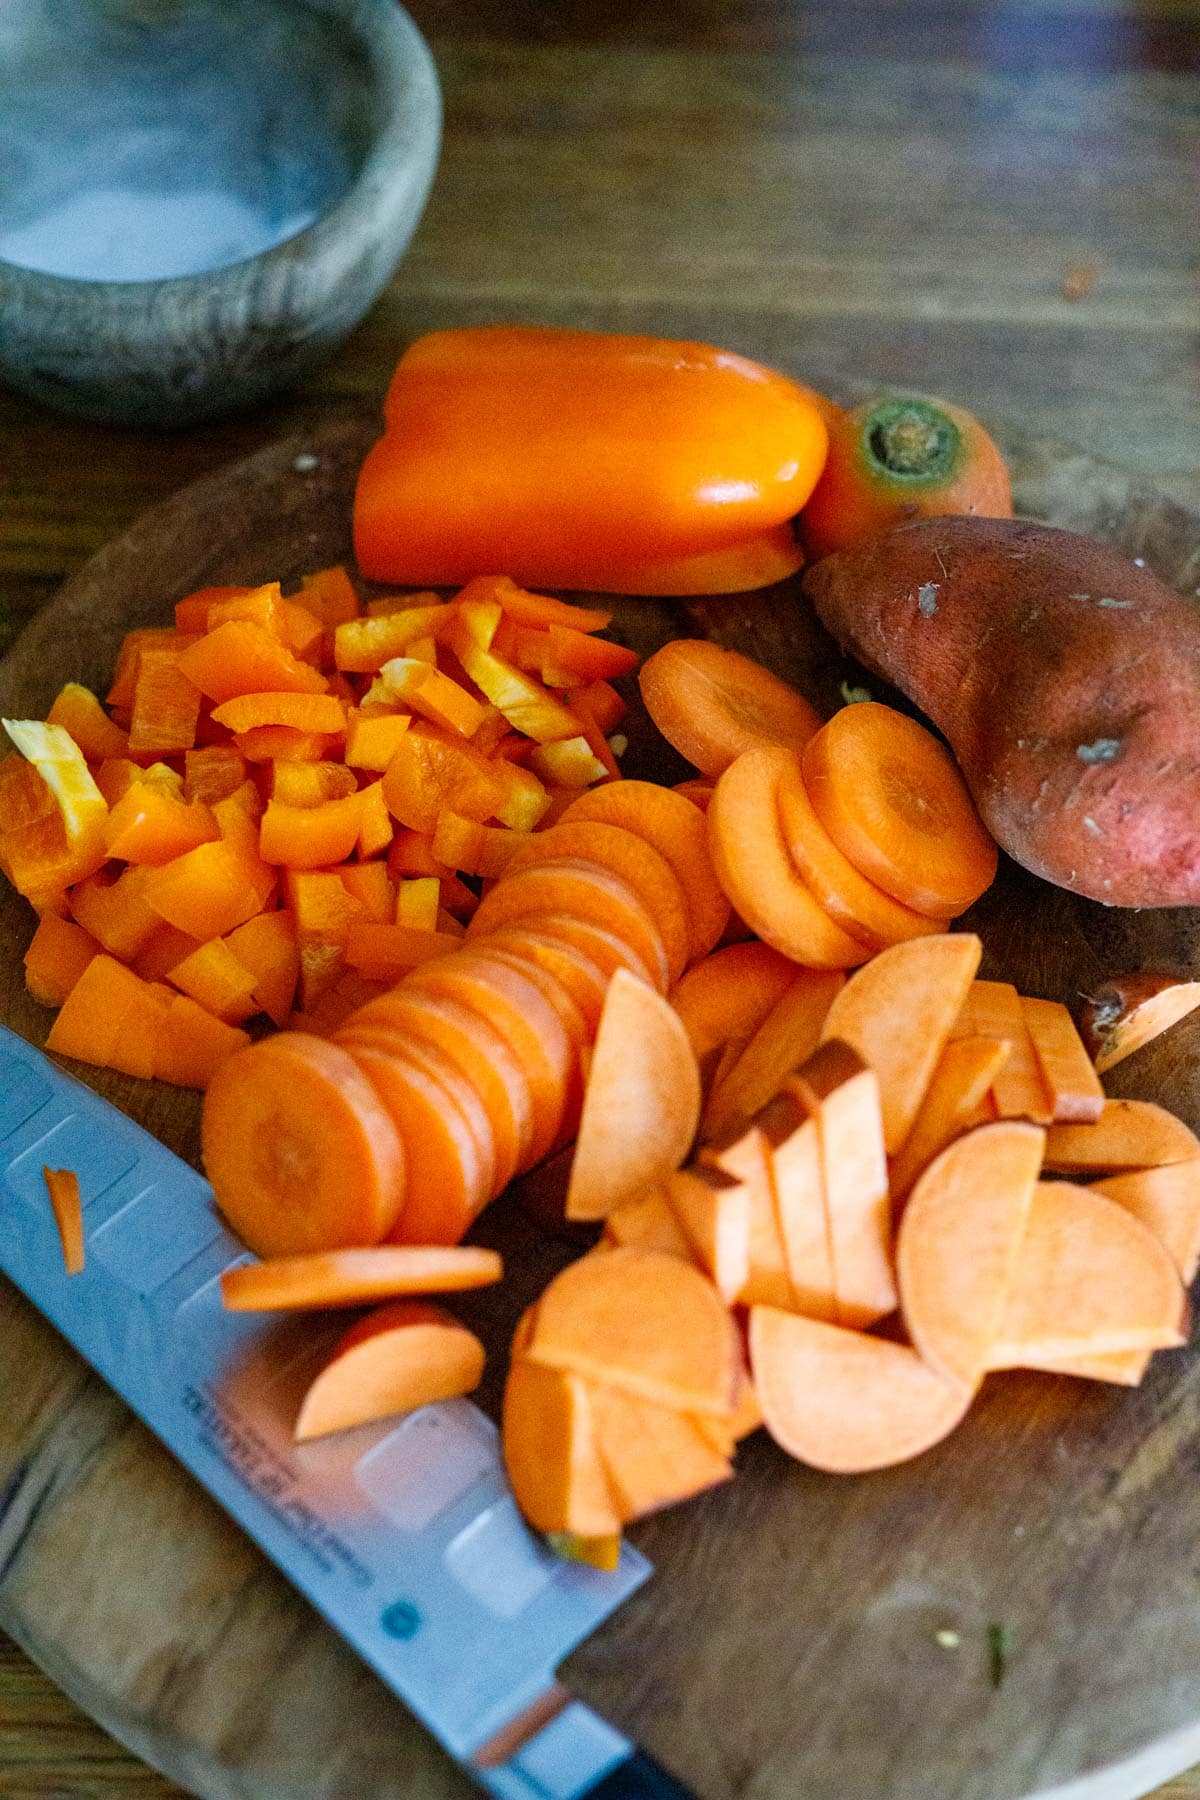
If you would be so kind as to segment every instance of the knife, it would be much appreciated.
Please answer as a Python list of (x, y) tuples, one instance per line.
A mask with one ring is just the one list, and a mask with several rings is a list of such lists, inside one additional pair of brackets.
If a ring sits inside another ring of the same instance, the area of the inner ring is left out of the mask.
[[(219, 1282), (223, 1271), (253, 1259), (222, 1222), (206, 1181), (112, 1105), (8, 1030), (0, 1030), (0, 1267), (486, 1791), (509, 1800), (687, 1800), (686, 1789), (554, 1679), (559, 1662), (651, 1574), (649, 1561), (626, 1543), (611, 1574), (562, 1560), (526, 1527), (510, 1493), (495, 1424), (466, 1398), (437, 1403), (390, 1421), (297, 1446), (289, 1430), (296, 1404), (339, 1329), (224, 1311)], [(86, 1254), (84, 1271), (68, 1278), (43, 1176), (43, 1167), (73, 1169), (81, 1185)]]

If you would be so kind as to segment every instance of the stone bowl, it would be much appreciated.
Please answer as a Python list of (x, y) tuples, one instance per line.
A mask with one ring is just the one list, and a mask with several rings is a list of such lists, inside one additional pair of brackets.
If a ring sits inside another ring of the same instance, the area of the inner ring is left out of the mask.
[(299, 379), (342, 341), (375, 300), (399, 261), (420, 219), (436, 168), (441, 128), (440, 87), (426, 42), (394, 0), (143, 0), (6, 0), (0, 16), (0, 380), (49, 404), (89, 418), (143, 426), (179, 426), (246, 406)]

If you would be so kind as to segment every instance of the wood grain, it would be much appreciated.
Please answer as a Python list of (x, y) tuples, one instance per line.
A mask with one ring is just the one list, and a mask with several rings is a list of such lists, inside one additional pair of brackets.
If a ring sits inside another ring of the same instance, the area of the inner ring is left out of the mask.
[[(761, 1437), (748, 1443), (733, 1487), (641, 1525), (634, 1535), (656, 1563), (656, 1578), (567, 1662), (564, 1678), (708, 1800), (789, 1793), (922, 1800), (932, 1791), (978, 1800), (1049, 1794), (1087, 1774), (1096, 1800), (1139, 1792), (1126, 1774), (1106, 1788), (1102, 1772), (1148, 1754), (1151, 1779), (1200, 1749), (1200, 1608), (1192, 1602), (1200, 1497), (1177, 1473), (1200, 1457), (1200, 1353), (1159, 1358), (1145, 1388), (1133, 1394), (1020, 1375), (991, 1386), (963, 1429), (917, 1465), (843, 1484), (794, 1466)], [(345, 1794), (454, 1796), (466, 1780), (29, 1308), (7, 1289), (0, 1303), (0, 1389), (17, 1400), (0, 1418), (0, 1621), (99, 1719), (202, 1796), (337, 1800)], [(348, 492), (373, 420), (347, 416), (199, 484), (158, 508), (94, 559), (38, 617), (0, 669), (0, 710), (39, 712), (65, 676), (100, 682), (125, 627), (165, 617), (175, 596), (203, 582), (284, 577), (347, 555)], [(977, 913), (993, 972), (1064, 999), (1107, 967), (1197, 961), (1195, 913), (1110, 913), (1006, 867)], [(1126, 475), (1011, 428), (1000, 430), (1023, 509), (1109, 536), (1178, 583), (1195, 581), (1200, 520)], [(618, 601), (618, 634), (644, 652), (681, 630), (702, 630), (758, 655), (831, 710), (845, 665), (791, 585), (718, 603)], [(564, 1254), (503, 1205), (480, 1221), (483, 1238), (506, 1243), (508, 1278), (471, 1317), (493, 1349), (486, 1400), (493, 1403), (512, 1317)], [(1195, 1019), (1118, 1070), (1114, 1091), (1156, 1094), (1200, 1126), (1200, 1094), (1192, 1079), (1200, 1031)], [(195, 1158), (196, 1097), (88, 1070), (87, 1078), (182, 1153)], [(50, 1017), (27, 998), (12, 957), (0, 968), (0, 1016), (37, 1043)], [(674, 767), (634, 706), (629, 767), (663, 777)], [(1001, 1687), (990, 1678), (988, 1636), (1002, 1625), (1013, 1647)], [(29, 930), (22, 902), (0, 899), (0, 931), (13, 943)]]

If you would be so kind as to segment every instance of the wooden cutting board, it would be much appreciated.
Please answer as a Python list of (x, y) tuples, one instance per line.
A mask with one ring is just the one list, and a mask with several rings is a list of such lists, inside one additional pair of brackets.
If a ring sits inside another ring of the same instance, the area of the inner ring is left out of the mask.
[[(1139, 1795), (1200, 1756), (1200, 1351), (1160, 1355), (1137, 1393), (1048, 1377), (998, 1377), (949, 1442), (907, 1467), (851, 1481), (825, 1477), (791, 1463), (761, 1433), (744, 1447), (731, 1486), (637, 1527), (633, 1537), (656, 1563), (656, 1577), (567, 1662), (564, 1679), (707, 1800), (1069, 1800)], [(204, 1800), (450, 1800), (475, 1790), (396, 1702), (4, 1280), (0, 1277), (0, 1623), (108, 1729)], [(349, 494), (374, 422), (350, 414), (193, 486), (144, 518), (75, 576), (0, 665), (0, 711), (40, 717), (66, 678), (104, 688), (118, 638), (132, 625), (165, 622), (174, 599), (201, 584), (285, 578), (349, 556)], [(1104, 974), (1135, 967), (1197, 968), (1200, 934), (1194, 913), (1114, 913), (1040, 884), (1009, 864), (970, 920), (985, 935), (988, 973), (1069, 1002)], [(1115, 541), (1188, 594), (1200, 585), (1200, 518), (1082, 454), (1014, 431), (1003, 433), (1022, 512)], [(614, 632), (645, 653), (673, 635), (707, 633), (760, 657), (830, 712), (854, 676), (790, 584), (766, 594), (705, 603), (618, 600)], [(507, 1248), (512, 1277), (476, 1314), (494, 1349), (488, 1395), (494, 1401), (512, 1311), (566, 1255), (506, 1200), (482, 1220), (480, 1235)], [(1161, 1099), (1200, 1129), (1200, 1015), (1117, 1070), (1111, 1091)], [(187, 1158), (197, 1155), (196, 1097), (84, 1069), (84, 1077)], [(19, 963), (31, 915), (6, 888), (0, 898), (0, 1019), (42, 1043), (50, 1017), (25, 996)], [(677, 766), (633, 709), (628, 772), (670, 777)]]

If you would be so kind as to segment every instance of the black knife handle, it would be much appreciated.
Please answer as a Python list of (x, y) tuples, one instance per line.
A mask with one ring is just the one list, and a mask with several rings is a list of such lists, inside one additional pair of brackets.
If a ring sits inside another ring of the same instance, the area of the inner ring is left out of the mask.
[(632, 1755), (613, 1769), (588, 1791), (585, 1800), (694, 1800), (692, 1793), (643, 1751), (635, 1750)]

